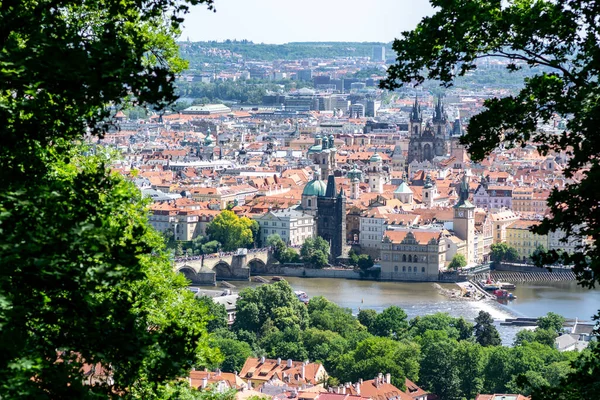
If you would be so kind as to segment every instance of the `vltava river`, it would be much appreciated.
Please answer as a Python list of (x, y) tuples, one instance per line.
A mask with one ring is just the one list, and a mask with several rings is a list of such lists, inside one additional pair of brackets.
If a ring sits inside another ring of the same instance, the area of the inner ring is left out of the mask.
[[(303, 278), (285, 277), (295, 290), (305, 291), (309, 297), (323, 296), (341, 306), (349, 308), (355, 313), (364, 307), (380, 311), (391, 305), (402, 307), (410, 317), (431, 314), (438, 312), (446, 312), (455, 317), (463, 316), (472, 322), (480, 310), (488, 311), (497, 321), (513, 317), (539, 317), (551, 311), (569, 318), (577, 318), (588, 321), (600, 308), (600, 290), (583, 289), (574, 282), (540, 283), (520, 283), (512, 292), (517, 296), (516, 300), (503, 304), (493, 301), (466, 301), (450, 299), (438, 293), (434, 288), (432, 283), (405, 283), (313, 278)], [(522, 328), (503, 326), (498, 326), (505, 345), (511, 344), (517, 331)], [(251, 282), (231, 282), (237, 286), (235, 292), (245, 287), (259, 285)], [(454, 289), (458, 286), (444, 283), (444, 287)]]

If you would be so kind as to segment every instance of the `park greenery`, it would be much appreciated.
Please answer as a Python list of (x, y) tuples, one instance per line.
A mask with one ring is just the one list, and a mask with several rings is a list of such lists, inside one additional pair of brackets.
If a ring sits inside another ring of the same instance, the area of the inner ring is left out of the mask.
[(477, 317), (475, 326), (462, 318), (454, 318), (443, 312), (409, 319), (402, 308), (392, 306), (380, 311), (362, 309), (355, 318), (349, 309), (340, 307), (321, 296), (312, 298), (306, 306), (297, 299), (288, 283), (283, 281), (242, 290), (237, 303), (238, 310), (235, 322), (230, 330), (216, 325), (210, 328), (216, 342), (220, 344), (224, 360), (210, 367), (219, 367), (224, 371), (240, 371), (245, 357), (251, 356), (314, 361), (322, 363), (331, 376), (327, 384), (333, 385), (342, 382), (355, 382), (359, 379), (371, 379), (380, 373), (391, 373), (393, 385), (404, 387), (404, 378), (408, 378), (445, 400), (474, 399), (478, 393), (521, 393), (529, 396), (534, 390), (550, 390), (572, 374), (579, 365), (589, 363), (596, 353), (596, 344), (592, 343), (591, 348), (582, 352), (560, 352), (554, 348), (553, 341), (562, 327), (561, 317), (551, 313), (539, 319), (539, 327), (534, 331), (523, 331), (518, 334), (513, 347), (502, 346), (491, 316), (482, 310)]
[(309, 238), (305, 240), (300, 250), (300, 255), (303, 261), (307, 263), (311, 264), (312, 267), (320, 269), (328, 265), (328, 258), (330, 250), (329, 243), (322, 238), (318, 236), (314, 238)]

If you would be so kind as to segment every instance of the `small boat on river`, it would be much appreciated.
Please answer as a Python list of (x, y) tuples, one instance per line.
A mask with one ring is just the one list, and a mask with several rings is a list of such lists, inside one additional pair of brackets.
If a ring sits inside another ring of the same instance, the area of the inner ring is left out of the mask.
[(498, 299), (512, 300), (516, 299), (516, 296), (504, 289), (497, 289), (499, 290), (495, 290), (494, 293)]

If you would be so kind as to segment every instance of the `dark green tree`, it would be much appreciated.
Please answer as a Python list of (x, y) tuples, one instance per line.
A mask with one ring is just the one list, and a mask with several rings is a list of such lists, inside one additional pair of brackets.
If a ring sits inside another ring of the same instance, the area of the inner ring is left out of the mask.
[(478, 315), (475, 319), (476, 324), (474, 328), (474, 334), (477, 342), (484, 347), (489, 346), (497, 346), (501, 345), (501, 341), (500, 336), (496, 328), (493, 324), (494, 321), (490, 314), (484, 311), (480, 311)]
[(308, 304), (308, 310), (310, 321), (310, 326), (319, 330), (336, 332), (346, 338), (352, 336), (356, 331), (365, 330), (356, 318), (353, 317), (351, 309), (341, 307), (321, 296), (311, 298)]
[(207, 328), (208, 332), (213, 332), (219, 329), (227, 328), (227, 312), (224, 305), (215, 303), (210, 297), (206, 296), (197, 297), (197, 301), (207, 312), (206, 318), (208, 322), (207, 323)]
[(360, 310), (357, 316), (358, 321), (364, 326), (366, 327), (369, 332), (372, 332), (373, 330), (374, 323), (377, 316), (377, 312), (375, 310), (371, 309), (364, 309)]
[[(212, 358), (203, 322), (204, 309), (195, 302), (182, 276), (174, 275), (160, 236), (148, 225), (146, 204), (135, 187), (109, 171), (112, 161), (101, 148), (80, 146), (85, 141), (93, 142), (113, 125), (116, 111), (139, 105), (152, 107), (160, 112), (175, 99), (173, 81), (184, 66), (173, 39), (190, 4), (212, 3), (208, 1), (146, 0), (110, 2), (101, 0), (80, 2), (26, 0), (0, 4), (0, 128), (2, 143), (0, 147), (0, 270), (0, 340), (0, 398), (107, 398), (125, 396), (152, 399), (181, 394), (184, 387), (175, 382), (194, 365), (206, 365)], [(84, 363), (112, 372), (112, 381), (88, 386), (81, 373)]]
[(273, 284), (260, 286), (256, 288), (247, 288), (241, 291), (237, 303), (236, 319), (233, 325), (234, 331), (244, 330), (258, 334), (261, 334), (264, 324), (269, 320), (272, 325), (282, 330), (287, 327), (296, 326), (300, 329), (304, 329), (308, 327), (308, 314), (306, 306), (298, 300), (291, 287), (286, 281), (281, 281)]
[(538, 328), (553, 331), (557, 333), (562, 332), (564, 323), (565, 322), (565, 318), (558, 314), (552, 312), (548, 312), (545, 316), (538, 318), (537, 324)]
[(457, 341), (450, 339), (445, 334), (441, 336), (433, 335), (434, 331), (428, 331), (424, 335), (421, 341), (421, 367), (419, 384), (428, 390), (436, 394), (441, 400), (449, 400), (459, 398), (460, 388), (460, 372), (457, 360)]
[(220, 351), (224, 359), (220, 364), (220, 369), (225, 372), (230, 372), (241, 371), (246, 359), (253, 356), (252, 348), (248, 343), (234, 339), (218, 338), (214, 340), (216, 345)]
[(373, 325), (373, 334), (379, 336), (396, 338), (400, 338), (408, 328), (407, 316), (405, 312), (402, 308), (395, 306), (390, 306), (377, 315)]
[(350, 381), (354, 382), (360, 379), (377, 376), (380, 373), (391, 373), (392, 384), (400, 388), (404, 387), (404, 379), (408, 378), (416, 382), (419, 374), (419, 361), (420, 353), (419, 346), (413, 342), (396, 341), (389, 338), (375, 337), (371, 337), (360, 342), (354, 351), (349, 352), (341, 357), (334, 371), (334, 376), (338, 377), (341, 381)]

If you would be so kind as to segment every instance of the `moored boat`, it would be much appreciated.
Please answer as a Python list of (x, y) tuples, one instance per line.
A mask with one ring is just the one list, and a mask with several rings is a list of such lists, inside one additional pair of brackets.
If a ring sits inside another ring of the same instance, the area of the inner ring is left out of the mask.
[(504, 289), (497, 289), (499, 290), (495, 290), (494, 293), (498, 299), (501, 299), (512, 300), (516, 299), (516, 296)]

